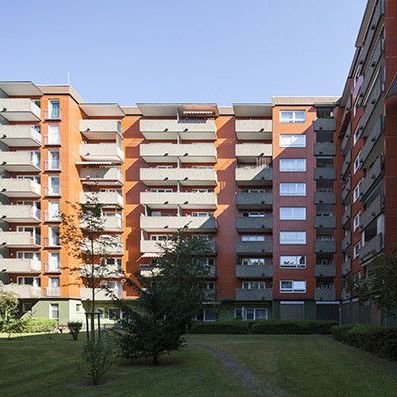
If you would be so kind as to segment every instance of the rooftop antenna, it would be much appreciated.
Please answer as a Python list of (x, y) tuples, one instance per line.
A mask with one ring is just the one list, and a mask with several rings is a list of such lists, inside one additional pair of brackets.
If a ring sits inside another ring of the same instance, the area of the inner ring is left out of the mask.
[(67, 84), (70, 85), (70, 72), (67, 72)]

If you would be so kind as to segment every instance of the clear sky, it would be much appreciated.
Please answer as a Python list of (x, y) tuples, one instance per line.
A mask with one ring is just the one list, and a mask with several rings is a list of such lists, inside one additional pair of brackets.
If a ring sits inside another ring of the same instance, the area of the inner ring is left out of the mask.
[(0, 68), (0, 80), (31, 80), (37, 83), (66, 84), (69, 71), (71, 83), (87, 102), (118, 102), (124, 106), (139, 102), (215, 102), (226, 105), (236, 102), (268, 102), (271, 96), (284, 95), (340, 95), (354, 52), (354, 44), (367, 0), (78, 0), (13, 0), (1, 9), (0, 40), (1, 55)]

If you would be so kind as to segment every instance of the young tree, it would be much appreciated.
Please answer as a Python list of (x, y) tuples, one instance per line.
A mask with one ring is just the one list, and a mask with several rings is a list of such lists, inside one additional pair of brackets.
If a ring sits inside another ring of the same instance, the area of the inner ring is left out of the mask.
[[(106, 220), (102, 212), (104, 205), (100, 203), (95, 193), (86, 194), (86, 202), (83, 204), (70, 204), (71, 208), (70, 213), (61, 213), (60, 242), (67, 249), (69, 254), (78, 260), (77, 266), (67, 266), (68, 271), (74, 275), (76, 280), (86, 279), (91, 290), (91, 312), (89, 313), (91, 338), (95, 339), (95, 311), (96, 309), (95, 298), (97, 288), (104, 289), (115, 299), (117, 298), (114, 293), (102, 284), (101, 280), (113, 277), (117, 278), (121, 276), (119, 269), (112, 269), (108, 266), (106, 261), (114, 250), (121, 247), (121, 242), (114, 236), (107, 234), (104, 228)], [(81, 286), (83, 282), (79, 281), (77, 285)]]
[(130, 281), (131, 285), (140, 292), (140, 298), (131, 306), (124, 305), (124, 316), (120, 322), (121, 330), (119, 337), (119, 343), (122, 356), (127, 359), (150, 357), (156, 365), (160, 356), (174, 350), (179, 350), (184, 342), (183, 336), (186, 332), (193, 317), (200, 311), (203, 302), (207, 297), (205, 293), (205, 280), (208, 276), (210, 270), (203, 260), (211, 254), (211, 247), (209, 242), (179, 231), (169, 243), (162, 246), (163, 252), (162, 256), (157, 259), (154, 267), (148, 277), (137, 274), (137, 282)]
[(11, 334), (15, 333), (22, 332), (23, 328), (23, 323), (21, 319), (17, 318), (18, 302), (18, 295), (7, 291), (0, 290), (0, 331), (4, 332), (8, 334), (8, 337), (10, 340)]

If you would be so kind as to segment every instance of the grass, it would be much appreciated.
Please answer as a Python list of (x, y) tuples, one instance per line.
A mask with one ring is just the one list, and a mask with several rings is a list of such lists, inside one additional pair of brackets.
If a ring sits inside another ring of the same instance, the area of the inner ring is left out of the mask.
[(2, 397), (35, 396), (122, 396), (129, 395), (146, 397), (167, 395), (172, 396), (250, 396), (250, 394), (211, 352), (203, 349), (198, 345), (205, 345), (226, 352), (257, 376), (257, 380), (265, 395), (306, 396), (383, 396), (395, 396), (397, 387), (397, 364), (333, 341), (329, 337), (306, 335), (292, 336), (282, 335), (189, 335), (187, 349), (163, 358), (160, 366), (152, 366), (148, 360), (129, 365), (121, 363), (111, 371), (105, 383), (95, 387), (87, 385), (81, 372), (80, 357), (84, 336), (77, 342), (72, 342), (70, 335), (50, 335), (25, 336), (9, 340), (5, 338), (0, 339), (0, 393)]

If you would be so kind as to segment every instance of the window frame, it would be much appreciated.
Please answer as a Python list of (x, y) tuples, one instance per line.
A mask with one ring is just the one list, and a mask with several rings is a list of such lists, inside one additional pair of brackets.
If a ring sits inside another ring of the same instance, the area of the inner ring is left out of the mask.
[[(306, 197), (306, 183), (302, 182), (283, 182), (279, 184), (279, 193), (280, 197)], [(289, 188), (294, 187), (294, 192), (289, 192), (283, 191), (283, 187), (286, 188), (291, 187)], [(300, 192), (300, 191), (299, 187), (304, 187), (303, 192), (304, 193)]]
[[(307, 143), (306, 134), (280, 134), (279, 137), (279, 147), (282, 148), (306, 148)], [(290, 142), (283, 142), (283, 138), (284, 139), (288, 141), (288, 137)], [(301, 139), (304, 141), (301, 143), (297, 143)]]
[[(284, 124), (302, 124), (306, 123), (307, 116), (306, 114), (306, 110), (280, 110), (279, 113), (279, 123)], [(285, 114), (291, 114), (291, 118), (287, 120), (282, 116)], [(304, 119), (297, 117), (297, 113), (302, 113), (304, 117), (302, 118)]]
[[(307, 212), (306, 207), (280, 207), (279, 210), (279, 219), (287, 221), (291, 220), (300, 221), (305, 221), (307, 218)], [(301, 215), (299, 217), (297, 213), (298, 212), (300, 212), (297, 210), (303, 210)], [(290, 211), (290, 215), (289, 215), (285, 213), (289, 211)]]

